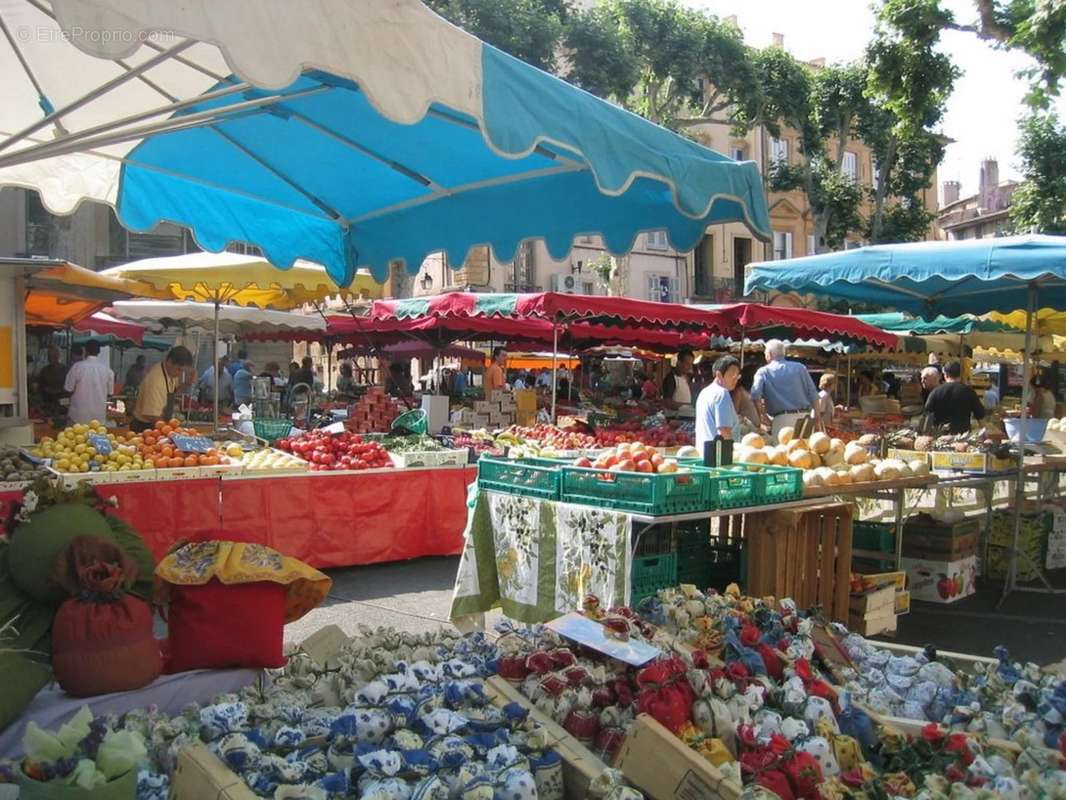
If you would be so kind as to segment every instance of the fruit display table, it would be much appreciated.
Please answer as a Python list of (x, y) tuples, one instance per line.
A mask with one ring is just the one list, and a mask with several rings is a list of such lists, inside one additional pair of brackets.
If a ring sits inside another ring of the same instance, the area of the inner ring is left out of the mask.
[(305, 475), (249, 477), (225, 477), (221, 482), (221, 533), (254, 533), (261, 542), (319, 568), (349, 566), (410, 559), (426, 556), (456, 555), (462, 551), (468, 487), (476, 478), (476, 469), (463, 466), (337, 473), (321, 472)]
[(476, 479), (476, 470), (466, 466), (375, 470), (352, 472), (200, 478), (97, 485), (96, 490), (103, 499), (114, 498), (114, 513), (138, 532), (158, 559), (178, 540), (201, 536), (247, 536), (319, 568), (349, 566), (461, 553), (468, 486)]

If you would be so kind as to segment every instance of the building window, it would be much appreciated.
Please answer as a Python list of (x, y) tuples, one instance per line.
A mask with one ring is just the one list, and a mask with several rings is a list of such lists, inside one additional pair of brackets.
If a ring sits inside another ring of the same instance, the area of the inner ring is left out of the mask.
[(667, 238), (667, 234), (665, 230), (659, 230), (646, 232), (646, 245), (649, 250), (667, 250), (669, 246)]
[(807, 236), (807, 249), (806, 251), (807, 255), (812, 255), (816, 253), (817, 248), (816, 237), (813, 233)]
[(855, 153), (849, 151), (845, 151), (843, 157), (841, 168), (842, 173), (846, 176), (853, 182), (858, 182), (858, 166), (857, 157)]
[(875, 158), (871, 158), (870, 168), (871, 166), (871, 185), (875, 192), (880, 188), (880, 177), (878, 164)]
[(679, 301), (679, 282), (677, 278), (664, 274), (650, 274), (646, 277), (648, 282), (647, 291), (647, 298), (652, 301), (673, 303)]
[(738, 161), (743, 161), (747, 159), (746, 150), (745, 146), (741, 145), (734, 145), (731, 149), (731, 159)]
[(792, 258), (793, 249), (792, 251), (793, 236), (791, 232), (785, 232), (775, 231), (773, 242), (773, 260), (782, 260)]
[(582, 293), (586, 295), (595, 295), (595, 283), (591, 281), (582, 282)]
[(781, 162), (788, 163), (789, 159), (789, 141), (784, 139), (771, 138), (770, 156), (772, 162)]

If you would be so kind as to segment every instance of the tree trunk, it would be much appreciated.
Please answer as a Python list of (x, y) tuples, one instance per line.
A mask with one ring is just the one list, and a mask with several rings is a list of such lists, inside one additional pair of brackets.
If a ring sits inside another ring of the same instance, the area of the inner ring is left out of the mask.
[(875, 193), (873, 215), (871, 221), (871, 237), (872, 243), (879, 243), (883, 228), (885, 202), (887, 198), (888, 179), (897, 157), (897, 138), (893, 135), (889, 140), (884, 163), (878, 163), (878, 185)]

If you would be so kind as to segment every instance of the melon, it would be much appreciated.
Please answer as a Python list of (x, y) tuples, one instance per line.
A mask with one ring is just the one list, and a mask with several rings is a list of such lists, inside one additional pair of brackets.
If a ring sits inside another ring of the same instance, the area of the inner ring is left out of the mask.
[(746, 452), (746, 457), (743, 459), (739, 459), (746, 463), (759, 464), (769, 464), (770, 460), (764, 449), (755, 449), (749, 448)]
[(794, 427), (788, 426), (782, 428), (778, 433), (778, 442), (783, 445), (788, 444), (795, 436), (795, 432)]
[(809, 450), (808, 444), (806, 440), (801, 438), (793, 438), (785, 445), (787, 453), (791, 453), (797, 450)]
[(779, 446), (772, 448), (771, 464), (779, 466), (788, 466), (788, 453), (786, 447), (780, 444)]
[(908, 465), (911, 471), (915, 475), (928, 475), (930, 471), (928, 460), (916, 459), (909, 462)]
[(676, 454), (678, 458), (697, 458), (702, 456), (696, 447), (690, 445), (686, 445), (679, 448)]
[(900, 477), (899, 471), (895, 465), (885, 462), (880, 462), (874, 466), (874, 474), (876, 479), (881, 480), (892, 480)]
[(850, 443), (845, 447), (844, 454), (844, 459), (846, 463), (852, 465), (865, 464), (869, 459), (869, 454), (865, 447), (857, 443)]
[(746, 446), (756, 449), (760, 449), (765, 447), (765, 442), (762, 436), (757, 433), (751, 432), (744, 436), (741, 443)]
[(867, 463), (855, 465), (850, 468), (850, 474), (854, 483), (860, 483), (873, 481), (875, 477), (873, 466)]
[(854, 482), (853, 476), (850, 470), (845, 464), (840, 467), (835, 469), (840, 485), (848, 485)]
[(832, 449), (821, 455), (822, 462), (826, 465), (835, 467), (844, 463), (844, 452), (842, 448), (840, 450)]
[(816, 453), (821, 454), (828, 452), (831, 447), (831, 440), (829, 436), (822, 432), (816, 432), (811, 435), (809, 439), (809, 446), (812, 451)]
[(814, 465), (811, 458), (812, 454), (808, 451), (801, 449), (796, 449), (788, 454), (788, 462), (790, 466), (801, 469), (809, 469)]
[(803, 483), (806, 488), (810, 488), (819, 487), (823, 485), (822, 477), (813, 471), (805, 471), (803, 474)]
[(811, 468), (815, 468), (823, 466), (823, 462), (820, 456), (816, 453), (812, 451), (808, 451), (808, 455), (810, 456)]
[(832, 450), (838, 450), (843, 451), (845, 446), (843, 440), (835, 437), (831, 439), (830, 448)]

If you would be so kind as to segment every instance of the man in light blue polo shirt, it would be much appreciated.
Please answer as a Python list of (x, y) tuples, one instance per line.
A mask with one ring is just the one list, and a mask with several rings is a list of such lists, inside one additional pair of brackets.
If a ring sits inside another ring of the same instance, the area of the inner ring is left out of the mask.
[(783, 341), (773, 339), (766, 342), (765, 353), (767, 365), (759, 369), (755, 374), (751, 397), (772, 420), (772, 432), (775, 438), (782, 427), (795, 426), (800, 419), (811, 414), (818, 396), (817, 390), (805, 366), (797, 362), (788, 361), (785, 357), (786, 351)]
[(731, 394), (740, 378), (740, 365), (736, 357), (726, 355), (720, 358), (713, 364), (714, 380), (699, 393), (696, 404), (695, 430), (696, 446), (702, 456), (704, 442), (713, 440), (717, 437), (728, 439), (738, 438), (739, 428), (739, 420)]

